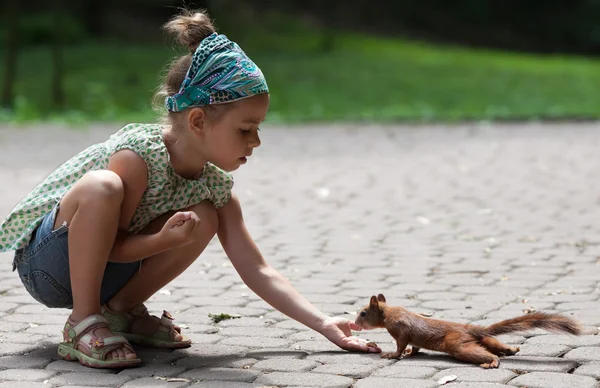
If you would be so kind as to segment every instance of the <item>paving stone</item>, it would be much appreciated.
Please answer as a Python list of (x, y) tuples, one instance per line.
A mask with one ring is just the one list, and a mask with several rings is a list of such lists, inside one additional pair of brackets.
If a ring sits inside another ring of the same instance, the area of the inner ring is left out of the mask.
[(544, 357), (534, 357), (530, 356), (528, 357), (513, 356), (500, 359), (500, 368), (508, 369), (517, 373), (538, 371), (543, 372), (567, 372), (576, 368), (578, 364), (574, 361), (560, 358)]
[(258, 359), (285, 358), (305, 358), (308, 354), (307, 352), (300, 350), (287, 349), (271, 348), (265, 348), (247, 352), (246, 357)]
[(51, 362), (47, 358), (37, 357), (28, 355), (26, 356), (10, 356), (0, 357), (0, 368), (5, 369), (18, 369), (22, 368), (27, 369), (38, 369), (43, 368)]
[(237, 382), (225, 381), (227, 382), (219, 381), (209, 381), (205, 382), (200, 382), (187, 386), (193, 388), (262, 388), (267, 388), (264, 384), (247, 383)]
[(44, 342), (47, 342), (47, 337), (42, 335), (38, 335), (32, 334), (28, 335), (23, 333), (11, 332), (5, 333), (0, 333), (0, 343), (6, 342), (9, 343), (37, 344)]
[[(241, 336), (246, 337), (249, 335), (256, 337), (287, 337), (296, 332), (293, 330), (276, 328), (272, 327), (260, 328), (236, 327), (222, 328), (219, 333), (222, 336), (226, 336), (237, 337)], [(310, 331), (317, 335), (321, 335), (314, 331)]]
[(334, 352), (312, 353), (305, 358), (308, 360), (313, 360), (321, 363), (322, 364), (372, 364), (380, 366), (387, 366), (395, 363), (397, 361), (381, 358), (379, 354), (371, 353), (352, 353), (339, 351), (341, 352)]
[(120, 387), (123, 388), (143, 388), (147, 387), (166, 388), (177, 388), (187, 386), (189, 387), (190, 381), (171, 381), (159, 379), (153, 376), (154, 377), (148, 377), (136, 378), (127, 382)]
[(580, 336), (562, 335), (540, 335), (527, 339), (526, 344), (537, 344), (552, 345), (557, 344), (571, 346), (575, 347), (582, 346), (600, 346), (600, 336), (596, 335), (584, 335)]
[(446, 369), (441, 371), (432, 377), (436, 381), (445, 376), (454, 375), (458, 376), (457, 381), (478, 381), (482, 382), (505, 383), (518, 375), (508, 370), (498, 369), (484, 369), (478, 366), (474, 366), (472, 367), (466, 367)]
[(311, 370), (320, 365), (320, 364), (314, 361), (307, 360), (303, 360), (292, 358), (277, 358), (271, 359), (262, 360), (254, 364), (251, 368), (265, 372), (279, 371), (282, 372), (306, 372)]
[(574, 374), (591, 376), (597, 379), (600, 379), (600, 362), (589, 362), (582, 365), (573, 372)]
[(125, 375), (133, 377), (159, 376), (164, 377), (171, 377), (176, 376), (184, 372), (187, 368), (180, 366), (154, 364), (148, 365), (143, 365), (139, 367), (123, 369), (118, 375)]
[(15, 333), (23, 330), (29, 327), (29, 325), (25, 323), (17, 322), (11, 322), (3, 321), (2, 325), (0, 327), (0, 332), (6, 332)]
[(324, 352), (340, 350), (338, 346), (334, 344), (329, 341), (319, 340), (314, 340), (310, 341), (302, 341), (296, 342), (288, 346), (291, 349), (304, 351), (311, 352)]
[(71, 385), (107, 387), (112, 387), (119, 386), (132, 379), (131, 376), (102, 373), (96, 373), (92, 370), (87, 372), (65, 373), (54, 377), (49, 380), (49, 384), (56, 385)]
[(451, 357), (447, 355), (429, 355), (423, 354), (422, 355), (420, 351), (417, 355), (397, 361), (397, 365), (402, 366), (409, 366), (422, 367), (431, 367), (439, 369), (445, 369), (470, 365), (470, 364), (458, 360)]
[(80, 364), (79, 362), (75, 361), (56, 360), (47, 365), (45, 369), (48, 370), (60, 372), (88, 372), (109, 374), (115, 374), (117, 371), (114, 369), (103, 369), (99, 368), (93, 369)]
[(318, 387), (329, 388), (346, 388), (352, 385), (354, 381), (350, 378), (341, 376), (314, 373), (298, 373), (272, 372), (274, 373), (264, 374), (259, 377), (253, 382), (265, 385), (273, 385), (277, 386), (284, 385), (284, 386), (289, 385)]
[(408, 366), (400, 365), (400, 362), (390, 366), (384, 367), (380, 369), (375, 371), (372, 375), (374, 377), (389, 377), (400, 378), (423, 379), (429, 378), (438, 372), (438, 370), (432, 367), (428, 367)]
[(56, 374), (56, 372), (39, 369), (9, 369), (0, 371), (0, 381), (5, 380), (33, 381), (42, 381), (50, 378)]
[(251, 348), (266, 348), (283, 347), (291, 345), (292, 341), (287, 339), (264, 337), (232, 337), (222, 340), (220, 343), (224, 345), (230, 345), (243, 346)]
[(408, 379), (388, 378), (370, 377), (358, 381), (353, 387), (356, 388), (370, 388), (374, 387), (381, 388), (434, 388), (439, 386), (436, 382), (428, 380)]
[(454, 382), (448, 387), (455, 388), (509, 388), (513, 386), (508, 385), (495, 383), (475, 382)]
[(522, 387), (524, 386), (530, 388), (562, 388), (566, 387), (589, 388), (596, 388), (599, 384), (593, 377), (549, 372), (533, 372), (522, 375), (510, 381), (510, 385)]
[(379, 366), (371, 364), (372, 365), (352, 364), (330, 364), (326, 365), (322, 365), (315, 368), (310, 372), (315, 373), (320, 373), (345, 376), (353, 378), (364, 378), (368, 376), (375, 370), (379, 368)]
[(5, 382), (0, 382), (0, 388), (48, 388), (48, 385), (41, 382), (19, 381), (3, 381)]
[[(504, 343), (523, 343), (519, 356), (502, 358), (499, 372), (555, 372), (559, 375), (585, 377), (595, 366), (597, 339), (600, 316), (598, 311), (600, 267), (600, 227), (592, 211), (598, 199), (588, 194), (600, 188), (592, 177), (600, 174), (600, 167), (588, 161), (595, 159), (600, 139), (596, 124), (520, 124), (512, 125), (481, 125), (398, 127), (361, 124), (265, 131), (260, 154), (250, 162), (270, 167), (236, 171), (236, 191), (244, 205), (245, 219), (263, 253), (309, 300), (322, 309), (352, 319), (373, 293), (383, 292), (391, 303), (417, 311), (429, 309), (435, 316), (456, 322), (491, 323), (523, 313), (523, 308), (555, 310), (578, 319), (586, 326), (586, 335), (577, 337), (554, 336), (538, 329), (521, 335), (501, 336)], [(357, 377), (356, 386), (438, 386), (431, 375), (444, 368), (478, 368), (428, 350), (413, 358), (398, 361), (381, 359), (378, 355), (345, 352), (305, 326), (272, 309), (244, 284), (214, 238), (202, 255), (189, 269), (147, 302), (152, 312), (168, 307), (196, 343), (191, 348), (173, 351), (134, 347), (146, 364), (137, 370), (141, 377), (130, 376), (129, 385), (172, 386), (177, 383), (145, 379), (161, 368), (171, 375), (186, 368), (206, 371), (209, 367), (246, 371), (261, 363), (296, 364), (306, 362), (325, 364), (303, 374), (319, 382), (337, 372), (354, 376), (364, 376), (368, 368), (375, 368), (369, 377)], [(102, 372), (57, 360), (56, 349), (69, 310), (46, 308), (31, 298), (10, 268), (11, 252), (0, 254), (0, 335), (0, 368), (43, 368), (40, 372), (81, 372), (92, 381), (74, 379), (67, 384), (81, 386), (119, 386), (109, 378), (125, 377), (118, 371)], [(94, 140), (105, 140), (115, 129), (101, 124), (92, 131), (67, 131), (42, 127), (24, 131), (4, 125), (0, 147), (0, 181), (11, 181), (10, 190), (0, 190), (0, 218), (56, 165)], [(218, 380), (186, 383), (190, 386), (249, 388), (267, 384)], [(355, 332), (358, 337), (374, 340), (387, 350), (395, 345), (384, 329), (380, 332)], [(242, 313), (242, 318), (213, 323), (207, 313)], [(453, 382), (447, 386), (493, 388), (504, 385), (484, 382)], [(54, 386), (58, 384), (10, 380), (0, 386)], [(15, 171), (13, 161), (26, 149), (41, 149), (32, 153)], [(309, 381), (289, 381), (294, 387), (316, 386)], [(255, 341), (283, 340), (291, 341), (257, 346)], [(381, 174), (381, 166), (390, 166), (388, 175)], [(559, 356), (571, 347), (568, 358)], [(251, 339), (242, 347), (238, 339)], [(271, 208), (264, 203), (282, 204)], [(230, 339), (231, 347), (220, 342)], [(323, 188), (330, 194), (323, 199)]]
[(208, 334), (192, 333), (188, 333), (188, 337), (193, 341), (191, 342), (195, 345), (208, 344), (214, 344), (221, 341), (225, 338), (220, 333), (218, 334)]
[(184, 356), (184, 354), (174, 351), (170, 349), (162, 349), (150, 348), (146, 347), (134, 346), (134, 349), (138, 357), (142, 360), (144, 364), (169, 364), (173, 363)]
[(30, 352), (36, 350), (39, 346), (31, 344), (27, 344), (7, 342), (2, 342), (0, 348), (0, 356), (18, 355), (22, 355)]
[(564, 345), (550, 344), (532, 344), (527, 343), (519, 345), (520, 350), (517, 354), (520, 356), (531, 356), (550, 357), (554, 357), (562, 355), (566, 353), (572, 349), (568, 346)]
[(564, 357), (565, 359), (574, 360), (581, 362), (594, 361), (600, 361), (600, 347), (581, 347), (572, 350), (567, 353)]
[(179, 377), (195, 380), (217, 380), (228, 381), (251, 382), (257, 378), (261, 373), (259, 371), (251, 370), (227, 368), (204, 368), (202, 369), (193, 369), (179, 375)]

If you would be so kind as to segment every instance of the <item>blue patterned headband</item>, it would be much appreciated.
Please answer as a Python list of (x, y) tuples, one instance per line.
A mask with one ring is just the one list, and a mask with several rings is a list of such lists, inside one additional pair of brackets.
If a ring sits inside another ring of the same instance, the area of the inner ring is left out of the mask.
[(194, 53), (190, 67), (178, 93), (165, 98), (165, 104), (169, 112), (178, 112), (190, 107), (202, 106), (229, 102), (263, 93), (268, 93), (268, 87), (265, 78), (261, 71), (256, 65), (235, 42), (230, 41), (225, 35), (213, 33), (202, 41)]

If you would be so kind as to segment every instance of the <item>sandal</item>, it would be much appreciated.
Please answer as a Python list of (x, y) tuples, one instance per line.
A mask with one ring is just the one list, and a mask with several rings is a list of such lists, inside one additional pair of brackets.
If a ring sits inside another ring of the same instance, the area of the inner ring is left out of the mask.
[(125, 368), (141, 365), (141, 359), (113, 359), (107, 360), (106, 357), (110, 352), (124, 347), (132, 352), (135, 352), (127, 340), (123, 336), (119, 335), (104, 337), (98, 337), (94, 334), (94, 330), (101, 328), (109, 328), (109, 323), (107, 319), (100, 315), (92, 315), (73, 326), (68, 320), (63, 330), (63, 335), (64, 341), (58, 345), (58, 355), (63, 359), (69, 361), (79, 360), (80, 364), (94, 368)]
[(159, 324), (158, 329), (149, 336), (131, 332), (133, 323), (149, 315), (147, 308), (141, 303), (128, 312), (118, 313), (111, 311), (106, 304), (101, 307), (102, 314), (110, 323), (110, 329), (115, 333), (122, 335), (131, 343), (150, 347), (176, 349), (183, 348), (191, 346), (191, 340), (182, 334), (183, 340), (179, 341), (174, 340), (174, 334), (181, 334), (179, 328), (172, 323), (174, 319), (168, 311), (163, 311), (163, 314), (159, 320)]

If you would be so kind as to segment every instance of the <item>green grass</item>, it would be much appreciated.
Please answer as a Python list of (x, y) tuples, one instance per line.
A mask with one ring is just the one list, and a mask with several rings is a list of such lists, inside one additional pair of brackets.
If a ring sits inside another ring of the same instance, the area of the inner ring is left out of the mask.
[[(600, 60), (572, 57), (547, 57), (434, 46), (399, 40), (345, 34), (336, 36), (335, 49), (329, 53), (319, 50), (320, 35), (303, 31), (276, 34), (256, 31), (239, 42), (265, 73), (271, 90), (271, 105), (268, 117), (269, 122), (340, 121), (423, 121), (564, 119), (600, 119)], [(65, 49), (66, 73), (67, 111), (53, 112), (50, 101), (50, 56), (48, 48), (26, 49), (20, 57), (16, 109), (11, 112), (0, 110), (0, 121), (62, 120), (75, 121), (153, 121), (156, 116), (149, 105), (159, 75), (176, 52), (165, 46), (133, 46), (105, 43), (92, 43)]]

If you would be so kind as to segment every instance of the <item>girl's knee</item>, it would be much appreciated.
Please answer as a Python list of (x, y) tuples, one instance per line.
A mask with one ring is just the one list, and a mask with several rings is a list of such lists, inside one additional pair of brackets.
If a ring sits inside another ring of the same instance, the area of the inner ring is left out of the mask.
[(104, 198), (122, 202), (124, 195), (124, 185), (122, 180), (119, 175), (112, 171), (108, 170), (98, 170), (87, 173), (81, 181), (81, 183), (92, 193), (91, 197), (95, 199), (99, 198)]
[(217, 233), (218, 227), (218, 217), (217, 212), (214, 206), (211, 202), (207, 201), (203, 201), (186, 209), (188, 211), (192, 211), (197, 214), (201, 222), (200, 226), (202, 229), (204, 235), (208, 234), (212, 237)]

